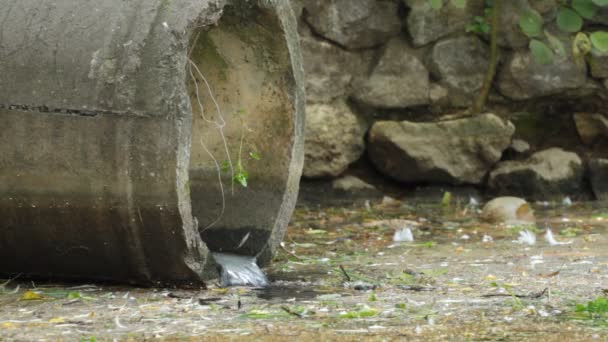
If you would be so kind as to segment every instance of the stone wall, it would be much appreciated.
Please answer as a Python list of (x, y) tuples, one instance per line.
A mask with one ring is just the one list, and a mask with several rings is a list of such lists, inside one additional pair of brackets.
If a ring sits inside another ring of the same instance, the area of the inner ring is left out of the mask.
[[(528, 50), (528, 39), (519, 29), (517, 8), (532, 8), (541, 13), (548, 29), (569, 47), (573, 39), (552, 27), (557, 8), (555, 0), (533, 1), (527, 0), (503, 1), (499, 37), (500, 61), (487, 106), (487, 114), (451, 120), (439, 120), (447, 115), (461, 112), (470, 105), (480, 89), (489, 63), (490, 48), (487, 37), (465, 32), (465, 28), (475, 16), (483, 15), (483, 0), (468, 0), (465, 10), (452, 7), (448, 0), (440, 11), (432, 9), (426, 0), (292, 0), (299, 22), (307, 79), (307, 119), (305, 177), (311, 179), (334, 179), (349, 174), (354, 162), (365, 160), (384, 176), (404, 184), (472, 185), (497, 193), (541, 198), (554, 195), (583, 195), (594, 187), (597, 197), (605, 196), (606, 183), (594, 175), (606, 174), (608, 151), (608, 110), (604, 104), (608, 97), (608, 57), (592, 57), (578, 64), (569, 54), (548, 65), (535, 64)], [(585, 30), (608, 29), (608, 8), (599, 12)], [(589, 172), (587, 164), (597, 171)]]

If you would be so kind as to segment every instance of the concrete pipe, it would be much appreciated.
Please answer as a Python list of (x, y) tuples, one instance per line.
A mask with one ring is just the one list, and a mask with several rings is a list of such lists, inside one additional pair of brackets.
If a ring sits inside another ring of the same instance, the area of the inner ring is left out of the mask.
[(260, 263), (267, 264), (284, 233), (295, 204), (303, 159), (303, 76), (294, 16), (287, 0), (57, 0), (0, 0), (0, 275), (107, 280), (143, 284), (198, 285), (215, 270), (209, 250), (257, 256)]

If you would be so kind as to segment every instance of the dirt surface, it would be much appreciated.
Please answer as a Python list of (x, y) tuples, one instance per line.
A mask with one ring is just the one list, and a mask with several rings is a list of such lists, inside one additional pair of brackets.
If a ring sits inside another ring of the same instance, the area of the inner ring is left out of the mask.
[[(600, 203), (575, 203), (569, 207), (558, 203), (536, 204), (537, 226), (529, 228), (537, 240), (534, 245), (517, 242), (522, 226), (506, 226), (479, 222), (477, 208), (454, 204), (447, 206), (386, 200), (382, 203), (351, 207), (298, 208), (294, 215), (288, 235), (271, 268), (267, 270), (273, 286), (265, 289), (235, 288), (223, 289), (212, 283), (207, 290), (150, 289), (89, 284), (64, 284), (36, 283), (20, 279), (8, 280), (0, 287), (0, 341), (133, 341), (161, 339), (166, 341), (285, 340), (335, 340), (339, 341), (372, 340), (493, 340), (509, 341), (530, 340), (561, 341), (608, 340), (608, 305), (603, 299), (608, 293), (608, 206)], [(413, 231), (414, 242), (394, 242), (394, 233), (406, 227)], [(552, 245), (543, 237), (549, 226), (559, 244)]]

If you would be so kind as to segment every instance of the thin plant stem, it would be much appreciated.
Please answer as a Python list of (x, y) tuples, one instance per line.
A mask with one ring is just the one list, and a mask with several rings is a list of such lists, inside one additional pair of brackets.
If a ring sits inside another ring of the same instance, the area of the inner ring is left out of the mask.
[(478, 95), (475, 100), (471, 109), (471, 114), (479, 114), (485, 107), (490, 90), (496, 73), (498, 61), (498, 47), (497, 42), (498, 38), (499, 20), (501, 0), (494, 0), (493, 2), (491, 22), (491, 30), (490, 43), (491, 47), (490, 64), (487, 71), (481, 88)]
[(217, 122), (212, 120), (208, 120), (204, 114), (204, 109), (201, 101), (200, 101), (198, 85), (194, 76), (193, 81), (195, 84), (196, 89), (197, 101), (201, 110), (201, 114), (204, 120), (208, 122), (213, 123), (218, 127), (220, 135), (221, 136), (228, 162), (231, 174), (231, 190), (234, 195), (234, 177), (235, 173), (234, 168), (229, 150), (228, 144), (223, 130), (226, 124), (219, 105), (217, 101), (214, 96), (210, 86), (207, 80), (202, 73), (198, 67), (193, 61), (189, 59), (190, 67), (191, 65), (190, 72), (193, 66), (198, 75), (205, 83), (210, 97), (212, 101), (215, 105), (219, 121), (221, 122)]

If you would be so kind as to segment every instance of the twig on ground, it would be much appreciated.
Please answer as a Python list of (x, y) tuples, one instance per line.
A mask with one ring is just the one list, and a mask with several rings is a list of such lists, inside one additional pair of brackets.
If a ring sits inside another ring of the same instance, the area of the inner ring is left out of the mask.
[(281, 306), (281, 309), (291, 315), (295, 316), (299, 318), (304, 318), (304, 316), (300, 313), (294, 311), (285, 306)]
[(346, 279), (346, 281), (352, 281), (351, 277), (349, 275), (346, 271), (344, 267), (341, 265), (339, 265), (339, 268), (342, 272)]
[(543, 291), (524, 295), (520, 294), (497, 293), (495, 293), (481, 295), (485, 298), (490, 297), (514, 297), (518, 298), (537, 299), (542, 297), (548, 292), (548, 288), (545, 288)]

